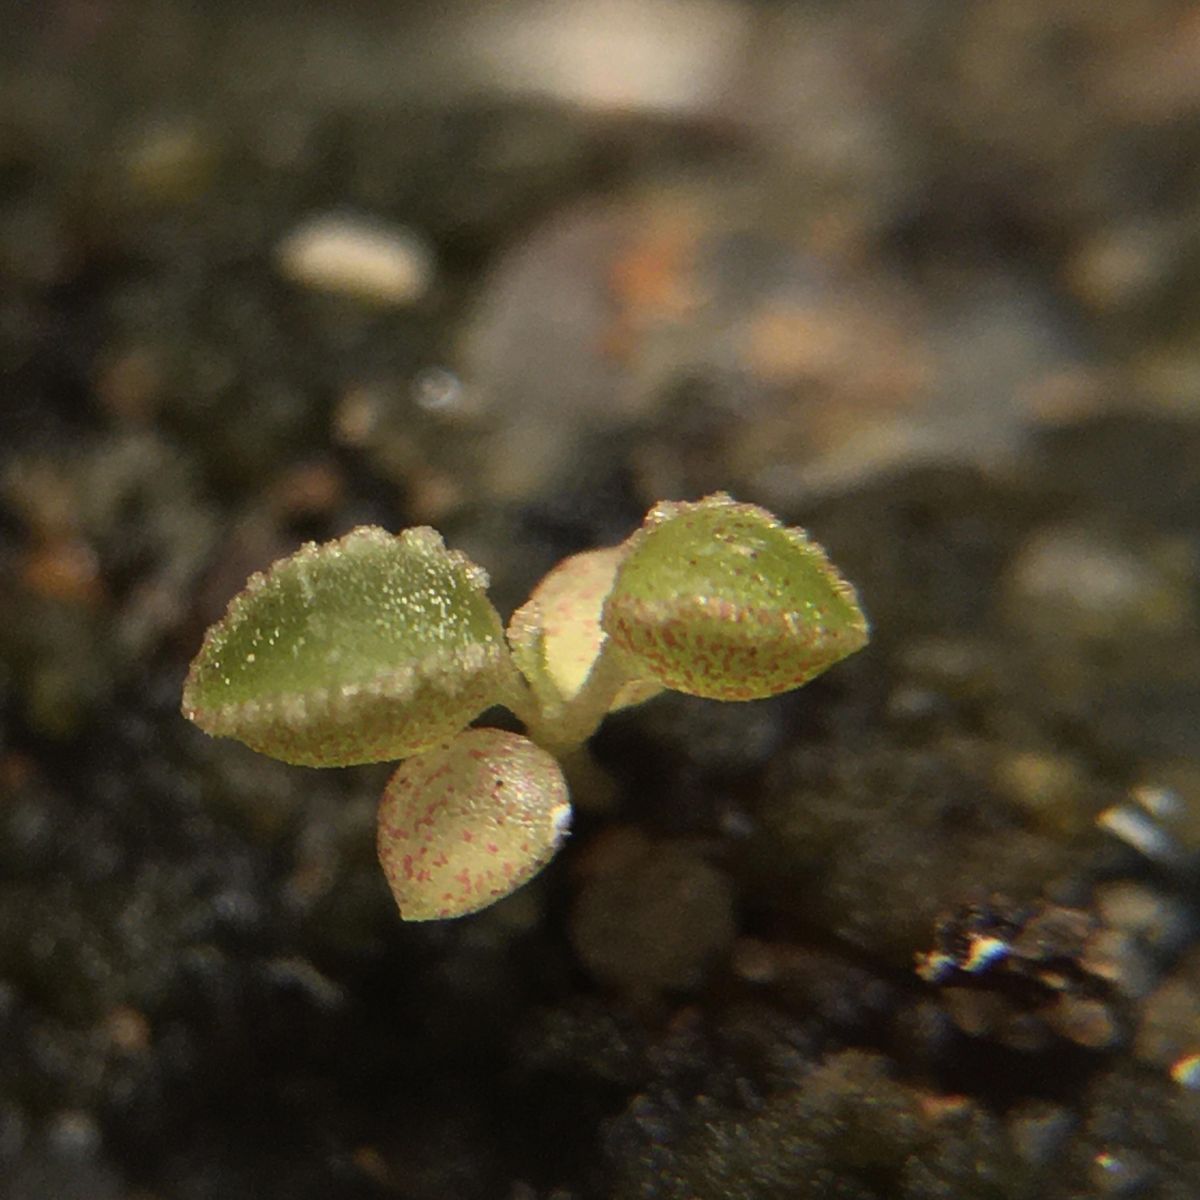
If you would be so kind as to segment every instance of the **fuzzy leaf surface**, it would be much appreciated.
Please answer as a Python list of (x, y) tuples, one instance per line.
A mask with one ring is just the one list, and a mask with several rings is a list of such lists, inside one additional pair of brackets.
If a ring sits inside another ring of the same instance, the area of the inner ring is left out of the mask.
[(459, 730), (498, 697), (507, 651), (499, 618), (485, 594), (486, 574), (458, 552), (449, 552), (433, 529), (417, 528), (394, 535), (375, 527), (360, 527), (339, 540), (321, 545), (310, 544), (251, 579), (220, 622), (210, 629), (185, 683), (183, 712), (209, 734), (235, 737), (257, 750), (294, 764), (329, 766), (387, 760), (419, 752)]
[(868, 628), (853, 588), (839, 576), (823, 551), (799, 529), (786, 528), (767, 510), (717, 494), (695, 503), (661, 503), (650, 511), (642, 528), (631, 539), (604, 609), (603, 628), (639, 671), (667, 687), (693, 695), (722, 700), (748, 700), (768, 697), (800, 686), (867, 642)]
[(461, 916), (488, 906), (526, 882), (551, 859), (569, 829), (570, 809), (566, 784), (556, 759), (523, 736), (494, 728), (470, 729), (401, 764), (388, 783), (379, 811), (378, 846), (380, 861), (404, 920), (430, 920)]

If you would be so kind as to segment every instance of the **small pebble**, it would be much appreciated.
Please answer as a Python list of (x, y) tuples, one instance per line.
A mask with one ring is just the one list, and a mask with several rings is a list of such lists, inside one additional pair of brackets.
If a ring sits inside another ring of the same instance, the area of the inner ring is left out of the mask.
[(360, 301), (390, 306), (410, 305), (421, 299), (430, 287), (434, 272), (433, 250), (415, 233), (351, 214), (325, 214), (309, 218), (291, 231), (276, 247), (276, 261), (282, 276), (311, 290), (344, 295)]
[(693, 0), (685, 6), (662, 0), (542, 0), (524, 5), (481, 6), (480, 16), (465, 32), (469, 52), (490, 86), (506, 92), (546, 94), (558, 101), (598, 109), (688, 114), (707, 105), (719, 94), (751, 32), (746, 10), (725, 0)]
[(595, 863), (595, 874), (585, 882), (572, 915), (571, 932), (576, 951), (589, 971), (600, 981), (635, 995), (648, 996), (663, 990), (692, 988), (700, 982), (707, 967), (731, 948), (735, 932), (732, 891), (725, 876), (688, 848), (670, 843), (636, 845), (630, 842), (607, 863)]

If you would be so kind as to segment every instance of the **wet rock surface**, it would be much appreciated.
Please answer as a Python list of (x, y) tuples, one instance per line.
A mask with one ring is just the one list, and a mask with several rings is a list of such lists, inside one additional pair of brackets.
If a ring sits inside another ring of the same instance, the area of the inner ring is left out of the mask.
[[(0, 698), (0, 1200), (406, 1199), (411, 1200), (897, 1200), (1194, 1200), (1200, 1169), (1200, 445), (1197, 12), (1185, 1), (779, 6), (705, 0), (696, 6), (535, 5), (188, 6), (172, 0), (26, 5), (0, 2)], [(614, 715), (594, 741), (571, 842), (545, 874), (494, 908), (451, 923), (401, 924), (374, 855), (375, 810), (389, 767), (311, 772), (205, 738), (178, 715), (186, 663), (244, 578), (309, 539), (430, 522), (491, 572), (497, 604), (509, 612), (562, 555), (624, 538), (651, 502), (721, 487), (809, 528), (860, 591), (875, 632), (869, 648), (804, 690), (769, 702), (724, 706), (672, 696)]]

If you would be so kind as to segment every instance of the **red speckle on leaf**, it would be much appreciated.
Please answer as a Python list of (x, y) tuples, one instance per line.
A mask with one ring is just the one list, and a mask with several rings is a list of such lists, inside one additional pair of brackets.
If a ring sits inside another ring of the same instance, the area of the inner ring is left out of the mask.
[[(530, 877), (552, 853), (559, 840), (558, 826), (552, 821), (539, 822), (535, 816), (559, 811), (566, 803), (565, 784), (552, 758), (518, 735), (482, 728), (460, 735), (467, 744), (449, 744), (430, 753), (429, 759), (414, 758), (399, 766), (394, 786), (389, 785), (380, 812), (380, 857), (405, 920), (461, 915), (479, 908)], [(400, 821), (411, 827), (417, 821), (416, 844), (404, 867), (388, 832)], [(450, 761), (450, 772), (428, 789), (425, 783)]]

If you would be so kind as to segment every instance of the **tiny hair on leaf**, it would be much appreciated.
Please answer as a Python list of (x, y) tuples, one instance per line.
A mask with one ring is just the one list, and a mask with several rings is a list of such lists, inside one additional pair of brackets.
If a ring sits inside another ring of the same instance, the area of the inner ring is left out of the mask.
[(331, 544), (306, 546), (250, 581), (209, 634), (188, 675), (183, 702), (184, 713), (210, 734), (235, 737), (253, 748), (293, 764), (333, 766), (397, 759), (420, 751), (457, 731), (500, 697), (506, 655), (500, 618), (486, 596), (486, 574), (459, 553), (447, 551), (439, 535), (427, 528), (409, 529), (396, 536), (374, 527), (361, 527)]
[(603, 627), (640, 673), (683, 693), (719, 700), (749, 700), (769, 697), (802, 685), (866, 643), (869, 631), (853, 588), (838, 575), (822, 549), (801, 530), (786, 527), (764, 509), (717, 494), (695, 503), (661, 503), (650, 511), (642, 528), (630, 539), (604, 610)]
[[(486, 573), (426, 526), (395, 533), (363, 526), (328, 544), (307, 544), (250, 580), (207, 633), (183, 686), (182, 713), (208, 734), (236, 738), (253, 749), (293, 764), (329, 767), (402, 759), (387, 785), (379, 811), (377, 852), (403, 920), (424, 921), (475, 913), (528, 881), (553, 857), (567, 833), (571, 809), (561, 763), (574, 757), (608, 713), (670, 689), (714, 700), (758, 700), (798, 687), (866, 644), (869, 629), (855, 593), (818, 545), (765, 510), (719, 493), (695, 502), (661, 502), (622, 545), (572, 554), (546, 575), (505, 628), (486, 594)], [(467, 726), (488, 708), (504, 704), (525, 724), (526, 734)]]

